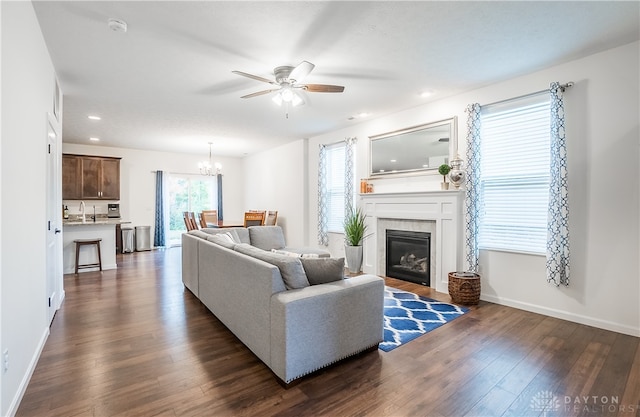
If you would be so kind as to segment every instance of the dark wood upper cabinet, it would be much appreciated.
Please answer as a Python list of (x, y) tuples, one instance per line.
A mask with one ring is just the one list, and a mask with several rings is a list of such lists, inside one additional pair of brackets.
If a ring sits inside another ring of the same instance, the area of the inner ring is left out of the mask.
[(82, 184), (80, 180), (82, 173), (82, 166), (81, 159), (73, 155), (62, 155), (62, 198), (69, 200), (82, 199)]
[(120, 159), (111, 159), (103, 158), (101, 162), (102, 164), (100, 172), (101, 174), (100, 183), (101, 187), (100, 192), (100, 198), (105, 199), (116, 200), (120, 199)]
[(64, 154), (63, 159), (62, 169), (63, 175), (63, 199), (111, 200), (120, 200), (120, 158)]

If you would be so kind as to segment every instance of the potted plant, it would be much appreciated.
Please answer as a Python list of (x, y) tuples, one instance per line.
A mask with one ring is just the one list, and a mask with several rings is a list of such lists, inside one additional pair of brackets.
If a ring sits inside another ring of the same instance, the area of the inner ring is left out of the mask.
[(345, 245), (345, 253), (348, 269), (350, 273), (358, 273), (360, 270), (362, 265), (363, 253), (362, 242), (365, 236), (365, 232), (367, 228), (365, 221), (365, 215), (360, 208), (355, 208), (350, 214), (345, 217), (344, 223)]
[(447, 176), (452, 168), (447, 164), (443, 164), (439, 166), (438, 170), (439, 174), (443, 176), (443, 181), (441, 184), (441, 189), (444, 190), (448, 190), (449, 186), (449, 184), (447, 181)]

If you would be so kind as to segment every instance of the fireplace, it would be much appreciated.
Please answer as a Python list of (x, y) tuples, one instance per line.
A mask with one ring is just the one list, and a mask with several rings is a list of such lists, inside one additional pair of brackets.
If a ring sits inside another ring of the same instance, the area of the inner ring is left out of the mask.
[(386, 229), (386, 236), (385, 255), (386, 263), (385, 275), (387, 276), (417, 283), (430, 287), (430, 279), (431, 261), (430, 257), (431, 251), (430, 246), (431, 234), (427, 232), (421, 232), (411, 231)]

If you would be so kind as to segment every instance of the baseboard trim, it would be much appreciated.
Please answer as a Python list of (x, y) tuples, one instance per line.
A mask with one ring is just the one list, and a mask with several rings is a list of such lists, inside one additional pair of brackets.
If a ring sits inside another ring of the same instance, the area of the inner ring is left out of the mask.
[(482, 294), (480, 299), (482, 300), (519, 309), (569, 321), (619, 333), (640, 337), (640, 328), (635, 328), (608, 321), (555, 309), (505, 298)]
[(34, 372), (47, 340), (50, 333), (49, 327), (46, 327), (41, 338), (35, 353), (30, 362), (28, 368), (8, 409), (8, 416), (12, 417), (16, 414), (27, 388), (31, 378)]

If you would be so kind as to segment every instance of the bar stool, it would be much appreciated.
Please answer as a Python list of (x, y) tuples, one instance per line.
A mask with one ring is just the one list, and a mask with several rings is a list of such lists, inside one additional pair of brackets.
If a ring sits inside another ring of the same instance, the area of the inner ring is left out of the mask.
[[(101, 272), (102, 270), (101, 255), (100, 246), (101, 238), (96, 239), (79, 239), (73, 240), (76, 246), (75, 259), (75, 274), (78, 274), (78, 270), (80, 269), (98, 267)], [(79, 264), (79, 260), (80, 248), (88, 245), (97, 245), (98, 262), (89, 264)]]

